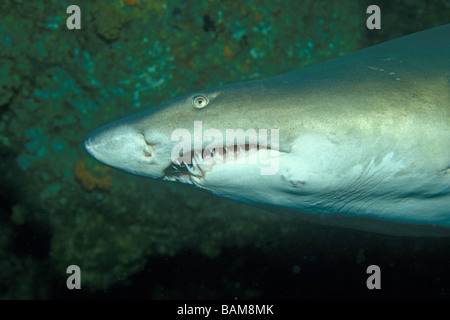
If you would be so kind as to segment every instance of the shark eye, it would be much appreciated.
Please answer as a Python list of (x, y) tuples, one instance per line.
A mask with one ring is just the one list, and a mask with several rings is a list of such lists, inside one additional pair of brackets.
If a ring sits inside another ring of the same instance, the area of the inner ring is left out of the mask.
[(202, 95), (197, 95), (191, 98), (193, 99), (191, 100), (192, 104), (194, 107), (199, 109), (203, 108), (207, 106), (209, 102), (209, 100), (206, 96)]

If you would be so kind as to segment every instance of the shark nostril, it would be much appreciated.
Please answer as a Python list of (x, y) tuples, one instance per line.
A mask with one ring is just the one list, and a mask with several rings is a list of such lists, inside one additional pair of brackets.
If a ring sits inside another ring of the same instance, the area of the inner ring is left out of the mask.
[(142, 132), (141, 135), (142, 135), (144, 140), (147, 145), (147, 146), (151, 147), (155, 146), (154, 145), (147, 141), (147, 140), (144, 134)]
[(144, 146), (144, 157), (145, 157), (149, 159), (152, 157), (153, 149), (153, 144), (149, 143), (142, 132), (141, 134), (146, 144), (146, 146)]

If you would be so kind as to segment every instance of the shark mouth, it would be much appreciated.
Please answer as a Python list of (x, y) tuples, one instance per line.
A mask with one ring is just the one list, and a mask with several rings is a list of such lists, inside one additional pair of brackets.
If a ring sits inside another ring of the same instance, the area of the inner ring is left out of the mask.
[(216, 147), (209, 149), (194, 150), (172, 161), (172, 165), (165, 170), (163, 179), (169, 181), (176, 181), (184, 183), (191, 184), (202, 187), (201, 183), (207, 172), (211, 171), (214, 166), (220, 164), (249, 164), (248, 158), (262, 149), (266, 150), (271, 148), (265, 146), (261, 146), (256, 144), (245, 144), (241, 145), (235, 145), (223, 147)]

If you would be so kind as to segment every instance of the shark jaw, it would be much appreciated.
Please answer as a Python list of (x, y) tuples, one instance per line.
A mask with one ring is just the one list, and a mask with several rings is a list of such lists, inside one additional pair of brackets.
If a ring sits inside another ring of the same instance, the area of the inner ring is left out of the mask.
[(201, 121), (194, 121), (192, 129), (177, 128), (172, 131), (171, 140), (167, 134), (159, 134), (134, 127), (122, 125), (127, 121), (120, 121), (98, 128), (85, 139), (84, 146), (89, 154), (105, 164), (133, 174), (193, 185), (216, 194), (243, 201), (253, 198), (251, 192), (242, 197), (236, 197), (234, 188), (242, 188), (252, 181), (258, 181), (261, 176), (277, 176), (280, 156), (289, 152), (279, 151), (278, 129), (226, 129), (220, 130), (211, 128), (203, 130)]
[[(274, 175), (278, 172), (279, 162), (279, 156), (284, 153), (258, 144), (238, 144), (227, 146), (217, 146), (213, 148), (194, 150), (172, 160), (173, 164), (164, 171), (164, 180), (171, 181), (177, 181), (183, 183), (192, 184), (202, 188), (211, 190), (211, 183), (224, 185), (223, 184), (231, 180), (227, 177), (237, 175), (239, 172), (247, 174), (252, 171), (259, 170), (261, 175)], [(191, 159), (188, 161), (183, 159)]]

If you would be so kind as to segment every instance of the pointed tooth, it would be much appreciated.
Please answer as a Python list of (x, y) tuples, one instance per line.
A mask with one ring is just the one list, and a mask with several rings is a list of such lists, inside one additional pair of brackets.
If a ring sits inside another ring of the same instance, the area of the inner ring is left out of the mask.
[(193, 174), (193, 170), (194, 171), (190, 166), (186, 166), (187, 169), (189, 173)]
[(223, 162), (224, 153), (224, 149), (223, 148), (219, 151), (215, 152), (213, 159), (214, 163), (219, 163)]
[(186, 183), (191, 184), (193, 183), (189, 180), (191, 179), (188, 179), (186, 176), (182, 175), (183, 178)]
[(202, 162), (203, 160), (203, 159), (201, 151), (196, 151), (195, 154), (194, 158), (195, 157), (197, 161), (198, 162)]
[(202, 175), (189, 166), (186, 166), (187, 169), (191, 174), (199, 176)]
[(193, 161), (193, 165), (195, 169), (199, 176), (203, 176), (204, 175), (205, 167), (203, 164), (202, 166), (203, 160), (202, 163), (198, 163), (200, 162), (194, 158), (192, 159)]
[(199, 169), (201, 171), (200, 165), (196, 160), (194, 156), (192, 159), (193, 169), (192, 167), (193, 172), (195, 172), (197, 176), (202, 176), (203, 174), (202, 172), (198, 172)]
[(224, 156), (224, 161), (232, 160), (234, 156), (233, 150), (234, 149), (230, 147), (226, 147), (226, 154)]

